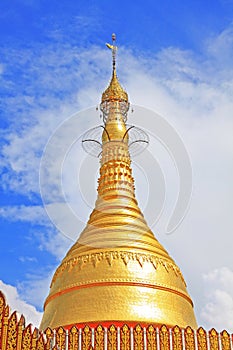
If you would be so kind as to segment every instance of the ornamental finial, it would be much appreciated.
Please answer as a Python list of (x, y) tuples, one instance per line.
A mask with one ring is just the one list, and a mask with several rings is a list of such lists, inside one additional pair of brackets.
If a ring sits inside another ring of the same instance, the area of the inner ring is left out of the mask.
[(112, 44), (106, 43), (106, 45), (112, 52), (112, 62), (113, 66), (112, 77), (109, 85), (105, 91), (103, 92), (101, 101), (100, 108), (103, 113), (103, 119), (105, 123), (110, 111), (114, 110), (115, 111), (117, 107), (123, 116), (126, 122), (126, 118), (129, 107), (128, 96), (127, 94), (121, 86), (118, 80), (116, 72), (116, 55), (117, 47), (115, 44), (116, 39), (116, 35), (112, 33)]
[(106, 43), (106, 45), (110, 50), (111, 48), (112, 54), (112, 58), (113, 72), (115, 72), (116, 66), (116, 56), (117, 46), (115, 45), (116, 39), (116, 34), (113, 33), (112, 36), (112, 45), (108, 43)]

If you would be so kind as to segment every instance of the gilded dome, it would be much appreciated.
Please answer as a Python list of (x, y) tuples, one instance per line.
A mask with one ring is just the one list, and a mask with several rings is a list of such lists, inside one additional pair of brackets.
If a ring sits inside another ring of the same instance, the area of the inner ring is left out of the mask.
[(117, 76), (116, 71), (114, 68), (111, 81), (109, 85), (105, 91), (103, 92), (102, 97), (101, 103), (112, 101), (121, 101), (128, 102), (128, 95), (121, 86), (119, 82)]
[(187, 291), (185, 281), (179, 268), (169, 254), (157, 240), (147, 224), (135, 198), (135, 191), (128, 145), (128, 139), (123, 137), (126, 130), (125, 117), (122, 113), (120, 102), (128, 102), (127, 93), (121, 88), (114, 69), (110, 85), (103, 94), (101, 103), (107, 103), (108, 107), (104, 110), (106, 118), (104, 126), (100, 172), (98, 183), (98, 193), (96, 202), (87, 224), (77, 241), (70, 249), (53, 276), (49, 293), (44, 306), (44, 313), (40, 328), (44, 329), (48, 327), (55, 328), (59, 326), (69, 327), (73, 325), (84, 324), (90, 324), (128, 322), (132, 323), (178, 325), (182, 327), (190, 326), (196, 328), (196, 323), (192, 301)]

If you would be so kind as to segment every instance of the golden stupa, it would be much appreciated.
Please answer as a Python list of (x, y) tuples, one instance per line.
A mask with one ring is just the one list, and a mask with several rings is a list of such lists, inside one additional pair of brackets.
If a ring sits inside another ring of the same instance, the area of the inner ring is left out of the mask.
[(116, 49), (114, 36), (112, 45), (108, 45), (113, 55), (113, 70), (111, 82), (103, 94), (100, 107), (103, 114), (104, 126), (103, 126), (100, 174), (98, 182), (98, 195), (94, 209), (85, 228), (76, 242), (69, 251), (57, 269), (52, 280), (50, 291), (44, 306), (44, 313), (40, 328), (45, 329), (49, 327), (54, 328), (61, 326), (68, 328), (73, 325), (86, 324), (112, 323), (117, 324), (124, 322), (131, 324), (165, 324), (169, 326), (175, 325), (197, 327), (191, 298), (187, 292), (185, 282), (180, 270), (164, 248), (157, 240), (147, 224), (135, 198), (134, 181), (132, 174), (128, 143), (128, 134), (126, 125), (127, 113), (129, 107), (128, 96), (119, 83), (116, 73), (115, 62)]

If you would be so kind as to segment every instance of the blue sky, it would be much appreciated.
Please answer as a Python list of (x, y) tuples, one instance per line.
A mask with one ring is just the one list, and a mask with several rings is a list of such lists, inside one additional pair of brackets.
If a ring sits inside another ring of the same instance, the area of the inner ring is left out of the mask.
[[(233, 329), (233, 262), (230, 250), (232, 239), (231, 205), (232, 191), (232, 142), (231, 137), (233, 97), (233, 2), (229, 0), (209, 1), (116, 1), (66, 1), (2, 0), (0, 6), (0, 68), (1, 116), (0, 120), (1, 146), (1, 199), (0, 220), (1, 224), (0, 269), (1, 285), (13, 307), (29, 313), (32, 321), (38, 320), (53, 271), (73, 241), (59, 233), (48, 218), (43, 207), (39, 185), (39, 173), (40, 161), (47, 142), (58, 126), (73, 114), (99, 103), (101, 93), (109, 81), (111, 64), (110, 54), (103, 44), (110, 40), (112, 32), (116, 32), (119, 49), (119, 77), (130, 96), (132, 103), (150, 108), (166, 118), (182, 137), (191, 159), (194, 174), (193, 195), (189, 213), (177, 230), (176, 235), (168, 236), (163, 233), (163, 219), (153, 229), (178, 263), (186, 277), (190, 293), (194, 299), (199, 323), (211, 328), (212, 319), (216, 319), (216, 327)], [(59, 197), (50, 182), (47, 189), (49, 203), (59, 203)], [(96, 121), (81, 119), (79, 132), (100, 123), (98, 115)], [(87, 206), (82, 215), (83, 225), (88, 217), (90, 210)], [(81, 198), (77, 198), (77, 208), (84, 205)], [(68, 161), (67, 170), (75, 168)], [(225, 319), (220, 316), (226, 306)], [(76, 150), (80, 157), (84, 157), (81, 150)], [(172, 176), (166, 182), (173, 184)], [(93, 174), (94, 187), (97, 175)], [(167, 201), (168, 212), (171, 204)], [(96, 170), (99, 164), (95, 161)]]

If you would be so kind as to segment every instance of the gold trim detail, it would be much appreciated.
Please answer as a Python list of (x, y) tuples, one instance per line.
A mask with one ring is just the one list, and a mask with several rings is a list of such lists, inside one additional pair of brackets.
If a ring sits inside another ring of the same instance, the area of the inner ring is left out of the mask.
[(188, 350), (194, 350), (195, 348), (194, 332), (192, 328), (188, 326), (185, 330), (185, 349)]
[(49, 327), (48, 327), (45, 332), (47, 339), (46, 346), (46, 350), (50, 350), (52, 346), (53, 342), (53, 332), (51, 328)]
[(82, 333), (82, 350), (90, 350), (91, 346), (91, 328), (89, 326), (85, 326)]
[(147, 345), (147, 349), (149, 350), (157, 350), (157, 334), (155, 328), (151, 325), (147, 328), (146, 333)]
[(104, 350), (104, 329), (100, 324), (95, 330), (94, 335), (95, 333), (95, 350)]
[(143, 350), (144, 348), (144, 343), (143, 328), (139, 325), (138, 325), (134, 328), (133, 332), (134, 338), (133, 336), (134, 340), (134, 350)]
[(68, 350), (74, 350), (78, 349), (79, 343), (79, 330), (74, 326), (70, 329), (69, 336), (69, 345)]
[(126, 267), (129, 261), (137, 261), (142, 268), (145, 261), (146, 262), (150, 262), (156, 271), (159, 266), (163, 266), (168, 273), (171, 268), (177, 276), (181, 277), (182, 281), (185, 283), (184, 279), (180, 270), (178, 266), (164, 259), (157, 257), (154, 255), (145, 254), (129, 252), (125, 251), (109, 251), (105, 252), (102, 252), (87, 254), (76, 257), (64, 262), (59, 266), (54, 275), (51, 284), (50, 288), (56, 280), (58, 276), (60, 276), (66, 268), (70, 272), (76, 265), (81, 269), (88, 263), (92, 263), (94, 269), (98, 264), (98, 263), (105, 260), (111, 267), (114, 260), (121, 260)]
[(176, 326), (173, 329), (172, 335), (173, 349), (174, 350), (183, 350), (182, 337), (182, 335), (180, 327)]
[[(21, 315), (18, 325), (17, 336), (17, 345), (16, 350), (20, 350), (21, 348), (24, 350), (25, 350), (29, 349), (28, 344), (30, 344), (30, 340), (29, 336), (31, 336), (31, 328), (29, 325), (24, 331), (25, 325), (25, 320), (24, 316)], [(26, 346), (22, 347), (23, 336), (26, 343)], [(25, 332), (28, 327), (29, 329), (29, 334)], [(17, 324), (16, 327), (17, 329)], [(17, 320), (16, 321), (17, 323)]]
[(125, 324), (122, 328), (121, 326), (120, 333), (120, 350), (130, 350), (130, 328)]
[(38, 338), (36, 346), (36, 350), (44, 350), (45, 346), (45, 342), (44, 339), (43, 334), (40, 334), (39, 338)]
[(118, 346), (117, 332), (117, 328), (113, 325), (111, 325), (107, 331), (107, 349), (110, 350), (117, 350)]
[(197, 336), (198, 350), (207, 350), (207, 335), (205, 330), (201, 327), (197, 330)]
[(11, 316), (9, 320), (8, 326), (7, 337), (7, 350), (12, 350), (16, 349), (17, 341), (17, 321), (16, 310)]
[(59, 327), (56, 333), (56, 341), (58, 348), (59, 349), (63, 350), (65, 349), (65, 345), (66, 335), (65, 331), (63, 327)]
[[(31, 349), (32, 343), (32, 338), (31, 325), (28, 325), (24, 330), (23, 335), (22, 350), (26, 350)], [(21, 349), (20, 345), (19, 348), (20, 349)], [(18, 347), (18, 344), (17, 345)]]
[(153, 284), (146, 282), (142, 280), (120, 279), (115, 279), (108, 279), (100, 280), (86, 281), (82, 283), (78, 283), (70, 286), (53, 294), (50, 294), (47, 298), (45, 302), (44, 307), (52, 300), (59, 296), (79, 289), (96, 287), (117, 286), (132, 286), (149, 288), (156, 289), (176, 294), (180, 296), (185, 299), (193, 306), (193, 303), (190, 297), (186, 294), (177, 288), (171, 287), (166, 285), (158, 284)]
[(219, 350), (219, 346), (218, 335), (217, 331), (213, 328), (209, 331), (210, 348), (210, 350)]
[(170, 344), (169, 333), (168, 328), (164, 325), (160, 328), (159, 332), (160, 346), (160, 350), (169, 350), (170, 348)]
[(221, 332), (221, 340), (222, 350), (230, 350), (231, 348), (230, 340), (230, 336), (228, 332), (225, 330)]
[(35, 328), (32, 335), (32, 346), (31, 350), (37, 350), (37, 343), (38, 333), (39, 333), (37, 328)]

